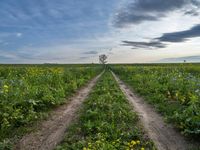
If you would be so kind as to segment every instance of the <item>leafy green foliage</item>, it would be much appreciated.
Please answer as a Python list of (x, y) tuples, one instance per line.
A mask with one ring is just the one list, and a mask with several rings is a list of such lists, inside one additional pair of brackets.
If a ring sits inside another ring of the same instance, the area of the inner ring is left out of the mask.
[(76, 67), (72, 68), (60, 67), (30, 67), (0, 67), (0, 141), (4, 139), (9, 136), (12, 131), (16, 128), (31, 124), (32, 122), (36, 120), (45, 112), (56, 106), (61, 104), (65, 102), (67, 97), (73, 94), (75, 91), (86, 83), (98, 73), (102, 70), (98, 67)]
[(135, 112), (133, 112), (131, 107), (112, 76), (110, 72), (105, 72), (103, 76), (97, 84), (89, 96), (89, 97), (84, 103), (83, 107), (80, 111), (80, 116), (79, 120), (75, 123), (71, 125), (63, 142), (57, 148), (57, 150), (66, 150), (64, 149), (73, 150), (100, 150), (98, 149), (107, 150), (134, 149), (138, 150), (142, 149), (155, 149), (152, 143), (146, 138), (144, 138), (143, 133), (141, 129), (138, 124), (138, 118)]
[(199, 76), (200, 70), (198, 70), (199, 66), (170, 65), (166, 66), (162, 66), (156, 65), (158, 66), (117, 66), (113, 67), (114, 72), (118, 74), (122, 80), (123, 80), (133, 87), (134, 90), (141, 95), (150, 103), (154, 105), (165, 117), (169, 121), (175, 124), (183, 133), (187, 135), (198, 136), (200, 135), (200, 74)]

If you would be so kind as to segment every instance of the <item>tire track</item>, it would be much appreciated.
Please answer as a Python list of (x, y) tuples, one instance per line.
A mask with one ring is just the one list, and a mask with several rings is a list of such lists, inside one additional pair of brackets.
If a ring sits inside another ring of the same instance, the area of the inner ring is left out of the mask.
[(54, 111), (52, 112), (51, 117), (41, 123), (41, 126), (39, 127), (37, 132), (32, 133), (28, 134), (23, 137), (22, 138), (15, 147), (15, 150), (53, 150), (56, 146), (57, 144), (61, 142), (64, 137), (66, 129), (77, 115), (76, 113), (85, 99), (86, 99), (92, 88), (93, 88), (97, 81), (101, 76), (104, 72), (102, 72), (102, 73), (89, 82), (86, 86), (81, 89), (71, 98), (70, 97), (70, 102), (61, 106)]
[(112, 73), (120, 88), (130, 103), (134, 108), (134, 110), (138, 113), (140, 120), (144, 127), (148, 135), (153, 141), (158, 149), (159, 150), (185, 150), (190, 149), (193, 145), (188, 142), (185, 138), (170, 125), (164, 122), (162, 116), (155, 112), (155, 110), (148, 104), (144, 102), (144, 100), (136, 96), (128, 86), (123, 82), (112, 72)]

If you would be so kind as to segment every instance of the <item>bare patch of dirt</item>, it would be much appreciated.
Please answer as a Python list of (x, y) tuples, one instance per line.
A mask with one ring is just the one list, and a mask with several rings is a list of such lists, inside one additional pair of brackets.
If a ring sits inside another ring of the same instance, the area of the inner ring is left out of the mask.
[(18, 150), (53, 150), (56, 146), (57, 144), (61, 142), (64, 137), (66, 129), (70, 124), (76, 117), (76, 113), (77, 111), (80, 107), (82, 103), (87, 97), (93, 87), (96, 83), (97, 81), (103, 73), (102, 73), (92, 80), (84, 87), (77, 92), (74, 96), (70, 98), (69, 102), (59, 107), (54, 111), (51, 113), (51, 117), (46, 120), (42, 121), (38, 128), (36, 132), (25, 135), (16, 145), (15, 149)]
[(144, 127), (144, 129), (147, 133), (147, 134), (150, 138), (155, 144), (158, 150), (185, 150), (190, 149), (194, 146), (193, 145), (185, 139), (173, 126), (166, 123), (164, 121), (161, 115), (158, 114), (151, 105), (147, 104), (142, 98), (140, 98), (134, 94), (132, 90), (113, 73), (114, 78), (115, 78), (119, 85), (121, 89), (129, 101), (132, 106), (134, 107), (134, 111), (138, 113), (141, 123)]

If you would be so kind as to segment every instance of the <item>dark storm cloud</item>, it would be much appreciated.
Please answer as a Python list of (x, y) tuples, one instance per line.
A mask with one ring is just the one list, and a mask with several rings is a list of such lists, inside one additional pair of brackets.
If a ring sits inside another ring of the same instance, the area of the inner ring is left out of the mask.
[[(199, 7), (200, 5), (199, 0), (132, 0), (132, 2), (118, 12), (114, 18), (114, 25), (117, 27), (123, 27), (127, 25), (134, 24), (138, 24), (145, 21), (154, 21), (158, 20), (163, 17), (165, 17), (167, 13), (172, 11), (179, 10), (183, 10), (188, 13), (184, 13), (190, 15), (191, 15), (191, 14), (193, 10), (193, 14), (192, 15), (194, 15), (194, 11), (193, 8), (195, 7)], [(188, 12), (186, 8), (189, 8), (187, 7), (191, 7), (190, 10), (191, 8), (190, 12)]]
[(121, 45), (126, 46), (131, 46), (134, 48), (132, 49), (141, 48), (148, 48), (152, 49), (153, 47), (153, 49), (158, 48), (165, 48), (166, 46), (166, 44), (164, 44), (158, 41), (145, 42), (141, 42), (127, 41), (122, 41), (123, 44)]
[(195, 16), (199, 16), (199, 12), (198, 12), (195, 10), (190, 10), (188, 11), (187, 11), (183, 14), (188, 15)]
[(126, 41), (122, 41), (122, 44), (120, 45), (127, 46), (132, 46), (133, 49), (142, 48), (154, 49), (159, 48), (163, 48), (167, 47), (166, 41), (168, 43), (175, 43), (184, 42), (192, 38), (199, 37), (200, 37), (200, 24), (198, 24), (188, 30), (181, 31), (177, 32), (165, 33), (160, 37), (152, 39), (150, 42), (144, 42)]
[(199, 24), (197, 25), (196, 25), (193, 27), (191, 29), (177, 32), (168, 33), (164, 33), (161, 37), (155, 39), (161, 42), (183, 42), (191, 38), (198, 37), (200, 37), (200, 24)]

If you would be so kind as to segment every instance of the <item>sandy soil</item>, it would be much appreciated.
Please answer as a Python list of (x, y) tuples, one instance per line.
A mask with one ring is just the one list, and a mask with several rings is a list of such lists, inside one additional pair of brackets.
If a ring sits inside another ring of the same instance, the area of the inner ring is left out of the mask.
[(87, 97), (89, 93), (98, 80), (102, 74), (100, 74), (86, 85), (86, 86), (81, 89), (71, 98), (70, 97), (70, 102), (59, 107), (54, 111), (51, 113), (51, 117), (44, 121), (42, 121), (38, 128), (38, 131), (35, 132), (24, 136), (15, 147), (16, 150), (53, 150), (56, 146), (56, 145), (62, 141), (66, 132), (67, 128), (73, 120), (77, 116), (76, 113), (77, 111), (80, 107), (82, 103)]
[(129, 87), (123, 82), (113, 73), (113, 75), (118, 83), (121, 89), (129, 101), (132, 106), (134, 107), (134, 111), (138, 113), (141, 123), (144, 127), (144, 129), (147, 133), (150, 138), (155, 143), (156, 147), (160, 150), (186, 150), (192, 147), (192, 145), (175, 129), (170, 125), (164, 122), (162, 116), (157, 113), (156, 112), (152, 106), (144, 102), (145, 101), (134, 94), (130, 87)]

